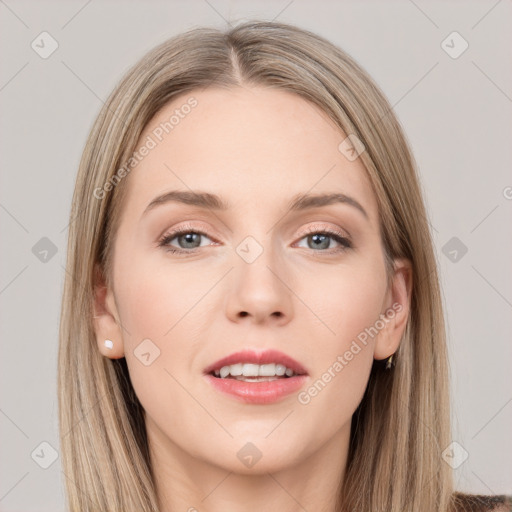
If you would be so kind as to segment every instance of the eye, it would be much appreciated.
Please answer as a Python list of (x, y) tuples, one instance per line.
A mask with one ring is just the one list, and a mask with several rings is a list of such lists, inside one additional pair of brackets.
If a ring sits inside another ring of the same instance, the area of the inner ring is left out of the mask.
[[(306, 240), (307, 246), (306, 248), (322, 252), (337, 252), (352, 248), (352, 243), (342, 232), (329, 229), (310, 228), (305, 236), (301, 240)], [(338, 244), (338, 247), (332, 247), (331, 241)], [(325, 251), (325, 249), (332, 249), (329, 251)]]
[[(183, 255), (194, 253), (199, 248), (209, 245), (208, 243), (202, 244), (205, 239), (212, 241), (204, 232), (189, 225), (184, 225), (177, 229), (165, 234), (158, 242), (158, 246), (162, 247), (168, 252)], [(340, 231), (329, 229), (320, 229), (316, 227), (312, 227), (307, 230), (306, 235), (302, 237), (299, 241), (306, 240), (307, 245), (305, 248), (310, 249), (316, 252), (329, 253), (335, 253), (346, 250), (353, 247), (351, 241)], [(305, 247), (302, 245), (295, 245), (298, 247)], [(333, 247), (334, 243), (339, 246)]]
[[(165, 248), (168, 252), (175, 253), (179, 253), (194, 252), (194, 250), (202, 246), (201, 243), (203, 238), (206, 238), (211, 241), (211, 239), (203, 232), (189, 226), (182, 226), (182, 227), (169, 233), (166, 233), (159, 241), (158, 245)], [(178, 246), (171, 244), (175, 239)]]

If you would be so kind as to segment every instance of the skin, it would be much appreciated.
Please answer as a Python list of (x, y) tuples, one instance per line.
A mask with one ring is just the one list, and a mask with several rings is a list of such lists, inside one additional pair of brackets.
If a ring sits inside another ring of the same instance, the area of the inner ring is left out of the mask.
[[(397, 260), (392, 287), (387, 288), (377, 203), (361, 160), (349, 161), (337, 148), (345, 136), (319, 108), (291, 93), (258, 87), (229, 89), (206, 89), (181, 96), (162, 109), (145, 129), (140, 142), (192, 95), (199, 103), (126, 177), (128, 189), (115, 242), (113, 265), (113, 290), (100, 281), (96, 283), (95, 326), (99, 351), (108, 358), (126, 357), (134, 389), (146, 412), (146, 424), (161, 510), (246, 511), (272, 509), (332, 511), (346, 463), (351, 419), (365, 390), (373, 360), (387, 358), (397, 350), (409, 313), (412, 276), (409, 261)], [(202, 376), (205, 366), (242, 348), (276, 348), (304, 364), (309, 374), (302, 391), (318, 380), (361, 333), (395, 304), (402, 308), (307, 405), (299, 403), (296, 392), (270, 405), (242, 403), (213, 389)], [(142, 213), (154, 198), (170, 190), (199, 190), (220, 195), (231, 205), (227, 211), (219, 211), (171, 202)], [(355, 207), (340, 203), (287, 214), (288, 201), (298, 193), (330, 193), (337, 191), (353, 197), (366, 209), (368, 220)], [(170, 245), (189, 252), (189, 256), (174, 255), (158, 245), (160, 237), (185, 224), (207, 234), (197, 240), (198, 249), (187, 249), (186, 240), (174, 238)], [(352, 241), (354, 247), (337, 251), (342, 246), (332, 238), (316, 249), (307, 228), (339, 230)], [(264, 250), (252, 264), (241, 258), (235, 248), (248, 236), (252, 236)], [(161, 355), (146, 367), (133, 352), (143, 339), (151, 339)], [(250, 441), (262, 453), (261, 459), (249, 469), (239, 459), (236, 453)], [(105, 338), (114, 341), (113, 349), (104, 347)]]

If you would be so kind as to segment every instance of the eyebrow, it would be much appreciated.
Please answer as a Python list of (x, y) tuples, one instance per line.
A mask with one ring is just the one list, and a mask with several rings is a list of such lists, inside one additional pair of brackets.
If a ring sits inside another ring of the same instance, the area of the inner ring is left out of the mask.
[[(230, 204), (217, 195), (206, 192), (173, 190), (156, 197), (151, 201), (143, 212), (143, 216), (149, 211), (158, 206), (172, 202), (180, 203), (217, 211), (225, 211), (230, 208)], [(369, 217), (366, 211), (358, 201), (352, 197), (341, 193), (332, 193), (328, 194), (298, 194), (292, 198), (288, 205), (288, 211), (303, 211), (303, 210), (336, 204), (346, 204), (355, 208), (369, 221)]]

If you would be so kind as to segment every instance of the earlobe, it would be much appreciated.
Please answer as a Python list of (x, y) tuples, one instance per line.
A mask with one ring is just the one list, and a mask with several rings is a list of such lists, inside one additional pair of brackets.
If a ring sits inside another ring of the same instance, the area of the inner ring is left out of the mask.
[(122, 337), (122, 331), (117, 320), (118, 315), (116, 309), (112, 290), (108, 289), (99, 266), (96, 266), (95, 273), (93, 315), (93, 324), (98, 348), (101, 354), (112, 359), (116, 359), (124, 357), (124, 345)]
[(391, 285), (386, 298), (385, 307), (383, 314), (385, 318), (385, 327), (379, 332), (375, 346), (374, 354), (374, 358), (378, 360), (386, 359), (393, 355), (398, 349), (409, 318), (411, 297), (412, 295), (412, 265), (410, 261), (406, 259), (395, 260), (394, 273)]

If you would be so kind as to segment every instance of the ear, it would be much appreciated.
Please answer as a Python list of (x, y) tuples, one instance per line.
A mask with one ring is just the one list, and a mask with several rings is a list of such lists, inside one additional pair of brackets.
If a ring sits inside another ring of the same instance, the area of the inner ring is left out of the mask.
[(116, 359), (124, 357), (124, 345), (122, 335), (122, 331), (112, 289), (108, 289), (102, 272), (98, 264), (95, 268), (94, 288), (93, 322), (98, 348), (101, 354), (112, 359)]
[(406, 327), (409, 315), (412, 290), (412, 263), (407, 259), (397, 259), (394, 263), (394, 272), (389, 290), (387, 292), (381, 317), (385, 322), (385, 327), (379, 331), (375, 345), (374, 358), (379, 360), (388, 358), (398, 350), (402, 336)]

